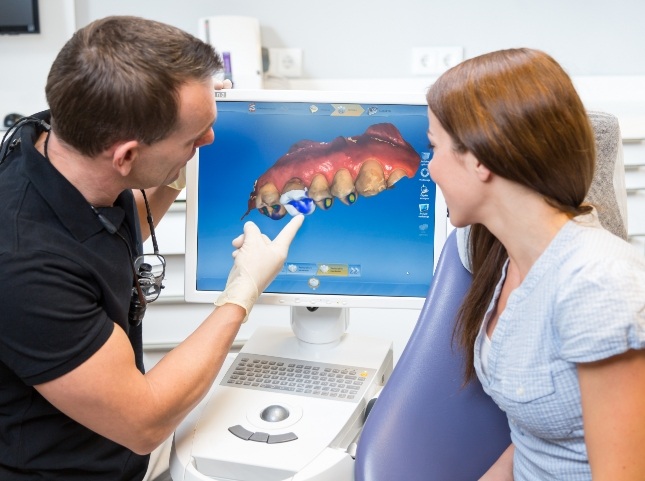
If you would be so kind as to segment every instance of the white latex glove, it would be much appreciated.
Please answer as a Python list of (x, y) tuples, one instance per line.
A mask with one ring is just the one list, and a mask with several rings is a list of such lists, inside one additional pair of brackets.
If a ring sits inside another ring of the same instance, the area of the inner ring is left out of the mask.
[(215, 79), (214, 82), (214, 89), (217, 90), (226, 89), (230, 89), (233, 87), (232, 83), (230, 79), (218, 80), (220, 79)]
[(186, 167), (184, 166), (180, 171), (178, 178), (173, 182), (169, 184), (167, 184), (167, 186), (180, 191), (184, 189), (186, 185)]
[(244, 308), (246, 312), (245, 322), (258, 297), (281, 270), (287, 257), (289, 247), (304, 220), (304, 215), (297, 215), (290, 220), (272, 242), (253, 222), (246, 222), (244, 226), (244, 233), (232, 241), (236, 249), (233, 253), (234, 263), (229, 275), (225, 289), (215, 302), (216, 307), (228, 303), (236, 304)]

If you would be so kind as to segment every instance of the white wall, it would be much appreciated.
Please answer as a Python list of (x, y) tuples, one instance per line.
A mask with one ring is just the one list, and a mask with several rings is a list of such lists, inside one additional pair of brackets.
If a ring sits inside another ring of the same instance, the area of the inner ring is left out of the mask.
[(455, 45), (464, 47), (466, 57), (501, 48), (524, 46), (544, 49), (564, 65), (572, 75), (645, 75), (645, 2), (638, 0), (399, 0), (329, 0), (318, 2), (295, 0), (238, 0), (226, 2), (209, 0), (184, 0), (180, 2), (165, 0), (77, 0), (77, 19), (79, 27), (94, 19), (113, 14), (133, 14), (171, 23), (196, 35), (198, 17), (216, 15), (243, 15), (256, 17), (260, 20), (263, 43), (265, 47), (290, 47), (303, 49), (304, 78), (374, 78), (405, 77), (410, 75), (410, 49), (415, 46)]
[(47, 109), (44, 90), (49, 69), (57, 53), (76, 29), (74, 0), (39, 0), (41, 34), (24, 35), (0, 35), (0, 116), (4, 117), (8, 113), (15, 112), (27, 115)]
[(308, 2), (305, 8), (299, 0), (237, 0), (233, 2), (217, 2), (210, 0), (184, 0), (180, 2), (165, 0), (40, 0), (42, 35), (0, 36), (0, 117), (10, 112), (31, 113), (46, 107), (43, 91), (48, 71), (57, 51), (76, 29), (100, 17), (117, 14), (139, 15), (173, 24), (196, 35), (198, 17), (214, 15), (246, 15), (260, 19), (263, 46), (303, 48), (303, 79), (381, 79), (410, 77), (411, 73), (411, 49), (416, 46), (459, 45), (464, 47), (466, 57), (501, 48), (524, 46), (542, 48), (558, 59), (572, 76), (598, 75), (621, 76), (645, 75), (645, 29), (641, 27), (645, 12), (645, 3), (640, 0), (541, 0), (464, 0), (458, 1), (438, 0), (328, 0), (324, 2)]

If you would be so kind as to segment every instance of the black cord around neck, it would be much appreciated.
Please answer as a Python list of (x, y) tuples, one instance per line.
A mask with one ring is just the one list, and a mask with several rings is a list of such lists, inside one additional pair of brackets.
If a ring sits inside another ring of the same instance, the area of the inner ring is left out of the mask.
[(20, 143), (20, 138), (14, 139), (21, 127), (27, 124), (32, 123), (40, 127), (45, 131), (49, 133), (51, 129), (51, 125), (44, 120), (33, 117), (24, 117), (20, 119), (6, 131), (0, 143), (0, 153), (2, 153), (0, 160), (0, 165), (4, 162), (7, 157)]

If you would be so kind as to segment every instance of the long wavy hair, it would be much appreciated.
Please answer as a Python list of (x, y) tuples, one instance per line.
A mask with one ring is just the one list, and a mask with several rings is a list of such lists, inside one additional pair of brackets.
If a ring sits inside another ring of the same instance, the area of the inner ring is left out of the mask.
[[(572, 217), (589, 212), (592, 206), (582, 204), (592, 181), (595, 164), (595, 147), (593, 131), (584, 107), (569, 76), (553, 58), (541, 51), (523, 48), (492, 52), (464, 61), (442, 75), (428, 90), (427, 97), (429, 108), (451, 138), (455, 149), (460, 153), (470, 152), (495, 174), (527, 187), (540, 194), (547, 203)], [(500, 241), (482, 224), (471, 226), (469, 243), (473, 282), (460, 309), (455, 330), (455, 338), (466, 351), (465, 382), (474, 378), (474, 343), (508, 254)]]

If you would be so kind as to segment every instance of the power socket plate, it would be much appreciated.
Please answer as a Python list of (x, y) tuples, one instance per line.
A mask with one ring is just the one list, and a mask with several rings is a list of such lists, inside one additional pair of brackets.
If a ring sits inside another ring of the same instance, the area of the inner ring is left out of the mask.
[(267, 73), (272, 76), (278, 77), (297, 78), (302, 76), (302, 58), (303, 54), (302, 49), (296, 48), (269, 48), (269, 68)]
[(412, 48), (411, 57), (411, 73), (414, 75), (439, 75), (462, 61), (464, 57), (464, 51), (463, 47), (457, 46), (450, 46), (446, 47), (416, 47)]

